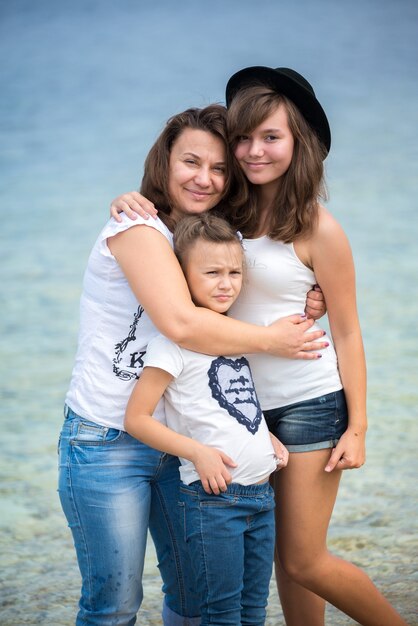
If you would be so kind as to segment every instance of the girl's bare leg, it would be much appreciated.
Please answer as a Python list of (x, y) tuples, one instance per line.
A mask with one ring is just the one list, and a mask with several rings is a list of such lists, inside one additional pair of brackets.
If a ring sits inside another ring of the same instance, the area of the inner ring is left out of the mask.
[(277, 552), (276, 550), (275, 561), (275, 570), (277, 587), (282, 607), (285, 620), (287, 626), (306, 624), (310, 626), (324, 626), (325, 622), (325, 602), (322, 598), (290, 579), (281, 566)]
[[(326, 473), (324, 469), (331, 450), (290, 454), (289, 465), (275, 476), (276, 494), (277, 550), (283, 570), (292, 581), (312, 592), (310, 595), (298, 590), (297, 586), (289, 587), (290, 594), (286, 595), (285, 578), (279, 575), (282, 588), (281, 599), (287, 626), (304, 626), (308, 623), (320, 626), (324, 623), (323, 605), (316, 601), (315, 594), (323, 598), (364, 626), (407, 626), (405, 622), (390, 604), (380, 593), (365, 573), (356, 566), (330, 554), (326, 545), (326, 536), (337, 493), (341, 472)], [(309, 620), (305, 617), (310, 609)]]

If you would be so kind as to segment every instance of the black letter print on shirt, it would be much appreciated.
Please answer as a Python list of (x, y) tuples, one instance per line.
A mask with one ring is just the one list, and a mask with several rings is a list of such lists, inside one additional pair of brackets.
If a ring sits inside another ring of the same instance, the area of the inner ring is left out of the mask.
[(133, 378), (139, 379), (143, 366), (143, 358), (146, 352), (147, 351), (135, 351), (126, 355), (124, 353), (129, 345), (129, 343), (136, 340), (136, 331), (139, 320), (144, 312), (143, 308), (139, 305), (137, 312), (135, 313), (133, 323), (131, 324), (128, 336), (120, 342), (115, 345), (115, 357), (113, 360), (113, 371), (116, 376), (122, 380), (127, 381), (131, 380)]
[(242, 425), (244, 425), (251, 434), (255, 434), (257, 431), (262, 418), (262, 411), (257, 397), (255, 392), (253, 380), (247, 359), (244, 357), (233, 359), (220, 356), (212, 361), (211, 366), (208, 371), (209, 381), (209, 386), (211, 390), (212, 396), (219, 404), (223, 408)]

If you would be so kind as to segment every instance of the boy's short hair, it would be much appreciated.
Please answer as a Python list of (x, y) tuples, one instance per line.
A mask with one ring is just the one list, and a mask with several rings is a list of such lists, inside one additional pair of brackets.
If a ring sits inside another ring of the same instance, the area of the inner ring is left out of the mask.
[(175, 228), (173, 237), (174, 251), (181, 265), (183, 266), (187, 253), (195, 242), (200, 239), (208, 242), (217, 243), (236, 243), (241, 246), (241, 240), (239, 235), (233, 227), (223, 218), (212, 212), (198, 214), (190, 214), (182, 218), (177, 224)]

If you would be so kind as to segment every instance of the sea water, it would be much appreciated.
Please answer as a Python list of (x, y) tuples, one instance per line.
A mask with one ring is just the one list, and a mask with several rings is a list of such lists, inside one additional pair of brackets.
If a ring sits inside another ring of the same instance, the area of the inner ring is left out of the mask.
[[(417, 623), (417, 530), (416, 449), (417, 445), (418, 195), (418, 5), (412, 0), (354, 0), (348, 4), (327, 0), (239, 1), (99, 0), (3, 0), (0, 7), (1, 92), (0, 107), (0, 206), (1, 338), (0, 381), (1, 402), (0, 623), (5, 626), (32, 624), (68, 626), (74, 622), (80, 582), (71, 538), (56, 495), (56, 444), (62, 420), (62, 406), (75, 352), (81, 279), (89, 251), (107, 215), (110, 199), (139, 185), (143, 160), (167, 117), (187, 107), (223, 101), (225, 80), (235, 71), (249, 65), (289, 66), (301, 72), (311, 81), (329, 117), (334, 141), (326, 165), (330, 196), (328, 204), (349, 235), (356, 263), (359, 305), (369, 372), (369, 406), (368, 461), (361, 470), (345, 472), (329, 534), (331, 550), (363, 567), (412, 625)], [(145, 572), (145, 597), (138, 624), (160, 624), (161, 584), (151, 544)], [(268, 626), (284, 623), (272, 580)], [(331, 607), (327, 609), (328, 623), (337, 626), (354, 623)]]

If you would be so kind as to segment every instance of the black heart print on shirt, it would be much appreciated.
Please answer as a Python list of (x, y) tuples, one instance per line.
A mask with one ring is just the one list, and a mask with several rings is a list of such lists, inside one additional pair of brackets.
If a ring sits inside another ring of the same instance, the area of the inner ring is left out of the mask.
[(244, 357), (233, 359), (220, 356), (212, 361), (211, 365), (208, 371), (209, 381), (209, 386), (211, 390), (212, 396), (219, 404), (223, 408), (241, 424), (244, 425), (251, 434), (255, 434), (257, 431), (262, 418), (262, 411), (257, 397), (255, 392), (253, 380), (247, 359)]

